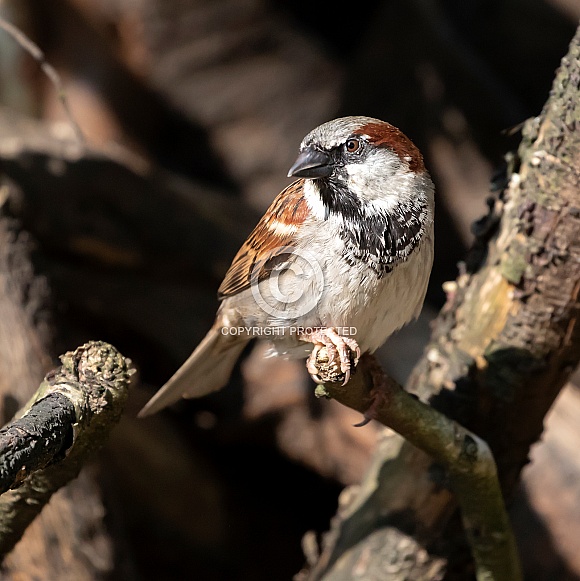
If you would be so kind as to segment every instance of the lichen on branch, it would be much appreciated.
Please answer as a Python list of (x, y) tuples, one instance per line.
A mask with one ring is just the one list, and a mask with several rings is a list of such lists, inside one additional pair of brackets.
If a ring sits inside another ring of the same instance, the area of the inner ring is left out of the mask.
[(125, 359), (112, 345), (94, 340), (61, 357), (62, 366), (49, 373), (33, 397), (13, 421), (0, 430), (0, 487), (4, 493), (0, 498), (0, 554), (3, 558), (13, 547), (28, 526), (54, 493), (77, 475), (89, 456), (103, 446), (111, 429), (119, 421), (128, 393), (128, 388), (133, 371), (130, 360)]

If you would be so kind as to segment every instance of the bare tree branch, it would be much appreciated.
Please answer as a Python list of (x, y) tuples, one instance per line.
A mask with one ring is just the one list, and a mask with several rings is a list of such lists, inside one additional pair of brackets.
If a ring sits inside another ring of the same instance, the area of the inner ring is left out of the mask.
[(112, 346), (102, 342), (91, 342), (61, 356), (62, 366), (48, 374), (31, 400), (16, 419), (0, 431), (0, 480), (3, 491), (12, 486), (17, 488), (4, 493), (0, 498), (0, 556), (6, 556), (18, 541), (28, 526), (56, 491), (77, 476), (87, 457), (104, 444), (111, 429), (119, 420), (128, 394), (129, 379), (132, 372), (130, 361), (122, 357)]
[(458, 499), (469, 541), (476, 564), (476, 572), (478, 581), (517, 581), (522, 578), (516, 544), (504, 503), (493, 456), (487, 444), (476, 435), (404, 390), (396, 381), (385, 375), (374, 356), (364, 355), (354, 376), (347, 386), (342, 386), (339, 375), (340, 370), (328, 369), (325, 348), (319, 352), (318, 362), (321, 376), (330, 381), (317, 390), (318, 395), (325, 395), (363, 413), (367, 411), (374, 397), (378, 397), (379, 406), (375, 406), (375, 419), (394, 430), (415, 446), (427, 453), (436, 461), (442, 464), (448, 472), (452, 488)]

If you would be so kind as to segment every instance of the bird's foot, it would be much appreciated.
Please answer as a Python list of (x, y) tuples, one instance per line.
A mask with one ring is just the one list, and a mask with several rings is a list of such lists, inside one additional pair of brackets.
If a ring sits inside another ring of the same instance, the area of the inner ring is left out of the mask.
[(318, 356), (321, 349), (326, 348), (328, 361), (327, 366), (339, 369), (344, 377), (343, 386), (349, 381), (352, 367), (356, 367), (361, 355), (360, 349), (356, 341), (353, 338), (340, 336), (333, 327), (329, 327), (315, 330), (311, 333), (301, 335), (300, 339), (307, 342), (313, 343), (314, 347), (307, 361), (307, 370), (315, 382), (320, 384), (327, 381), (320, 376)]

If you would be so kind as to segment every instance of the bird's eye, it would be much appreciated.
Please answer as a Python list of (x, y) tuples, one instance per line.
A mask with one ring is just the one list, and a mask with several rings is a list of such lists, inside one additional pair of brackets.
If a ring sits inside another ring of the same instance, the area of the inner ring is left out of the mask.
[(360, 141), (357, 139), (351, 138), (346, 141), (345, 146), (346, 151), (350, 153), (353, 153), (359, 150), (360, 146)]

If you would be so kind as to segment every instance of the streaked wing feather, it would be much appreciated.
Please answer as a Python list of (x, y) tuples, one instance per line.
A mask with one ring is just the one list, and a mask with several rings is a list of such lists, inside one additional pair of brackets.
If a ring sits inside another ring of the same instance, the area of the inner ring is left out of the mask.
[(275, 199), (260, 221), (236, 255), (218, 291), (218, 296), (220, 300), (239, 293), (251, 286), (253, 278), (255, 283), (267, 277), (279, 261), (271, 259), (276, 258), (279, 248), (293, 247), (295, 243), (295, 235), (299, 226), (307, 217), (309, 210), (303, 195), (303, 180), (297, 180), (284, 189)]

